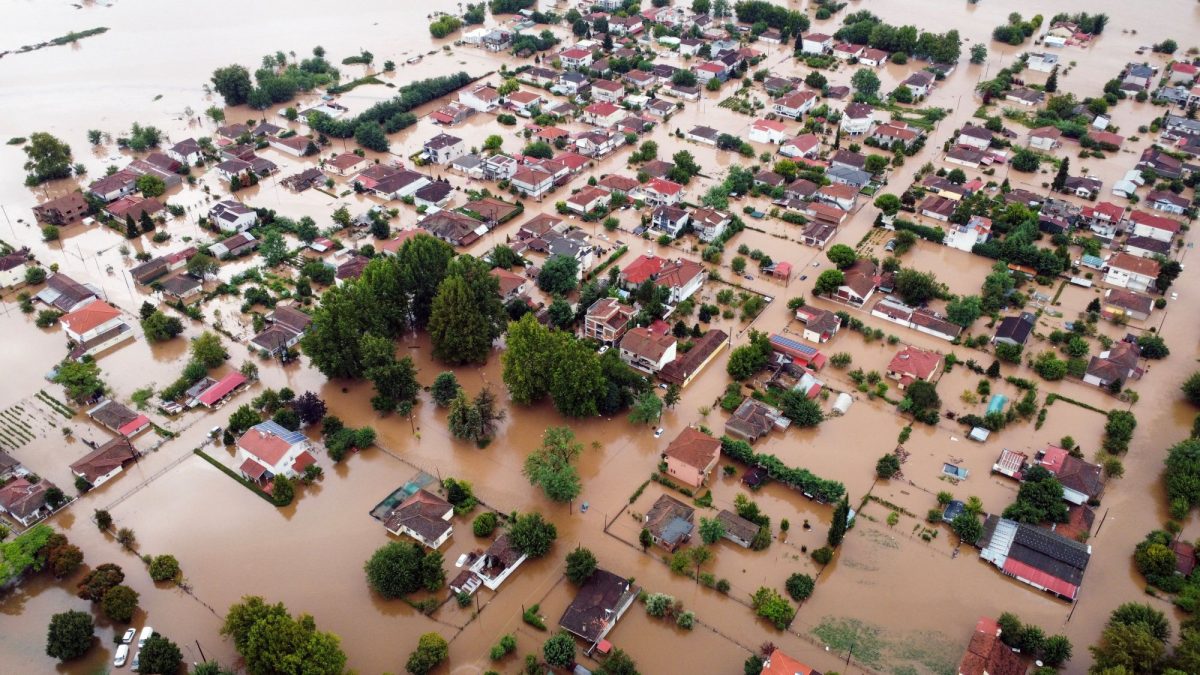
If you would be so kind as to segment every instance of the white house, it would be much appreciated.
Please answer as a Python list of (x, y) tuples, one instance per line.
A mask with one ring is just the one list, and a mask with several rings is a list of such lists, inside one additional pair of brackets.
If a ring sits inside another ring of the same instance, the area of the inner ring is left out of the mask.
[(501, 101), (501, 97), (497, 90), (489, 85), (484, 84), (465, 91), (461, 91), (458, 96), (458, 101), (462, 104), (478, 112), (489, 112), (500, 106)]
[(198, 142), (192, 138), (187, 138), (175, 144), (171, 147), (164, 151), (166, 155), (177, 161), (189, 166), (195, 165), (202, 157), (202, 149)]
[(873, 109), (870, 105), (858, 103), (850, 103), (846, 108), (840, 123), (842, 131), (852, 136), (857, 136), (869, 134), (874, 124)]
[(257, 215), (254, 210), (233, 199), (227, 199), (219, 202), (211, 207), (208, 214), (210, 221), (224, 231), (243, 232), (255, 226), (257, 222)]
[(1146, 237), (1169, 243), (1181, 229), (1181, 224), (1175, 220), (1141, 211), (1133, 210), (1129, 220), (1133, 225), (1132, 235)]
[(949, 232), (945, 235), (943, 243), (947, 246), (967, 252), (971, 252), (975, 244), (986, 242), (990, 236), (992, 224), (991, 219), (978, 215), (972, 215), (967, 224), (949, 224)]
[(265, 483), (280, 475), (292, 478), (302, 475), (307, 467), (314, 464), (316, 460), (310, 452), (311, 445), (306, 436), (298, 431), (291, 431), (272, 421), (266, 421), (254, 426), (237, 439), (237, 458), (240, 473), (247, 479), (260, 483)]
[(1155, 260), (1139, 257), (1122, 252), (1114, 254), (1107, 262), (1108, 271), (1105, 277), (1105, 283), (1117, 287), (1140, 292), (1144, 292), (1154, 287), (1155, 282), (1160, 271), (1159, 263)]
[(129, 439), (123, 436), (117, 436), (111, 440), (85, 456), (70, 466), (72, 473), (88, 482), (93, 488), (98, 487), (122, 472), (124, 465), (136, 459), (138, 454)]
[(813, 91), (804, 90), (787, 93), (775, 99), (772, 105), (773, 110), (778, 114), (794, 118), (799, 118), (814, 107), (817, 97)]
[(446, 164), (465, 154), (467, 150), (466, 145), (460, 138), (444, 133), (440, 133), (424, 143), (423, 152), (427, 160), (436, 164)]
[(563, 67), (568, 69), (577, 70), (590, 66), (593, 60), (592, 50), (579, 47), (573, 47), (564, 50), (559, 53), (558, 57)]
[(551, 174), (538, 168), (526, 166), (522, 166), (515, 171), (510, 180), (510, 184), (519, 192), (530, 197), (539, 198), (551, 189), (554, 184), (554, 179)]
[(777, 144), (782, 142), (787, 136), (787, 127), (783, 123), (771, 120), (761, 119), (755, 121), (751, 126), (748, 136), (749, 140), (762, 143)]
[(706, 207), (701, 207), (692, 212), (691, 218), (694, 230), (702, 241), (711, 242), (720, 236), (731, 222), (731, 215)]
[(607, 204), (610, 198), (610, 193), (603, 189), (593, 186), (587, 186), (568, 198), (565, 203), (569, 209), (580, 214), (585, 214), (603, 206)]
[(0, 289), (9, 288), (23, 282), (27, 268), (27, 258), (29, 251), (26, 247), (4, 256), (0, 256)]
[(652, 374), (656, 373), (669, 363), (675, 360), (677, 342), (674, 336), (669, 333), (659, 333), (640, 326), (629, 330), (621, 340), (619, 354), (622, 360), (634, 368)]
[(409, 536), (425, 546), (436, 550), (454, 533), (451, 521), (454, 511), (452, 505), (442, 498), (423, 489), (419, 490), (394, 508), (384, 516), (383, 520), (386, 530), (397, 536)]
[(779, 153), (785, 157), (794, 158), (800, 157), (813, 159), (818, 155), (820, 146), (820, 140), (815, 134), (807, 133), (796, 137), (785, 142), (780, 146)]
[(1060, 145), (1061, 131), (1052, 126), (1047, 126), (1032, 130), (1029, 134), (1029, 146), (1032, 148), (1047, 151), (1052, 151)]
[(636, 189), (640, 199), (656, 206), (663, 205), (673, 205), (679, 202), (684, 193), (683, 186), (670, 180), (655, 177), (650, 179), (647, 183)]
[(1030, 53), (1027, 62), (1027, 67), (1036, 71), (1050, 73), (1058, 64), (1059, 59), (1058, 55), (1049, 53)]
[(84, 306), (61, 317), (60, 321), (68, 338), (77, 343), (84, 343), (97, 337), (124, 324), (119, 310), (102, 300), (97, 300)]
[(801, 49), (802, 53), (809, 54), (825, 54), (832, 50), (834, 42), (833, 37), (822, 33), (811, 33), (802, 37)]

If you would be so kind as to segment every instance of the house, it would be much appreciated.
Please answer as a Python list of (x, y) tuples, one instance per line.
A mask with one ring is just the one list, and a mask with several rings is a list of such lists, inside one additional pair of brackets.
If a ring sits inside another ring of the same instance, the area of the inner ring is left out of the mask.
[[(577, 149), (587, 157), (600, 158), (605, 156), (624, 143), (624, 134), (612, 129), (595, 129), (590, 131), (580, 133), (574, 139), (574, 143)], [(567, 161), (568, 152), (558, 156), (557, 161)]]
[(1139, 64), (1129, 63), (1125, 68), (1121, 82), (1122, 90), (1135, 91), (1141, 91), (1147, 89), (1155, 75), (1158, 67), (1152, 67), (1145, 63)]
[(1176, 573), (1186, 577), (1191, 575), (1197, 564), (1196, 548), (1193, 545), (1180, 539), (1174, 539), (1169, 546), (1175, 555), (1176, 559)]
[(844, 211), (852, 211), (857, 204), (858, 189), (849, 185), (838, 183), (832, 183), (832, 184), (820, 187), (814, 195), (815, 199), (821, 202), (835, 206)]
[(1018, 346), (1023, 346), (1031, 335), (1036, 324), (1036, 316), (1028, 312), (1023, 312), (1019, 315), (1006, 317), (1001, 320), (992, 339), (992, 342)]
[(701, 143), (715, 146), (717, 143), (717, 139), (720, 134), (717, 130), (706, 126), (698, 126), (693, 128), (684, 135), (686, 139)]
[(180, 274), (161, 280), (158, 284), (161, 294), (181, 302), (187, 302), (193, 297), (201, 293), (203, 289), (202, 281), (188, 274)]
[(1183, 174), (1183, 165), (1181, 161), (1168, 155), (1157, 147), (1149, 147), (1144, 150), (1136, 166), (1140, 170), (1150, 170), (1161, 177), (1169, 179), (1181, 178)]
[(877, 269), (875, 263), (868, 259), (860, 259), (843, 271), (843, 284), (836, 290), (832, 299), (848, 304), (859, 307), (863, 306), (873, 293), (878, 284)]
[(1143, 202), (1155, 210), (1181, 215), (1188, 209), (1190, 203), (1186, 198), (1168, 191), (1162, 191), (1154, 190), (1148, 194)]
[(271, 356), (280, 356), (298, 344), (312, 321), (310, 316), (293, 306), (279, 305), (266, 318), (267, 327), (251, 339), (250, 343), (260, 351), (264, 351)]
[(218, 408), (238, 391), (243, 385), (247, 384), (247, 379), (239, 372), (234, 371), (226, 375), (219, 382), (208, 379), (205, 386), (193, 388), (195, 394), (189, 394), (188, 408), (198, 405), (203, 405), (208, 408)]
[(650, 228), (669, 234), (673, 238), (678, 237), (688, 222), (690, 216), (686, 210), (667, 205), (663, 205), (655, 208), (651, 215)]
[(1175, 220), (1141, 211), (1135, 210), (1130, 215), (1129, 221), (1133, 225), (1132, 232), (1134, 236), (1147, 237), (1169, 243), (1181, 229), (1181, 223)]
[(962, 327), (949, 321), (939, 314), (927, 308), (916, 308), (908, 306), (898, 299), (890, 296), (879, 299), (872, 308), (871, 315), (923, 333), (931, 335), (951, 342), (960, 336)]
[(994, 620), (982, 617), (977, 623), (974, 632), (956, 671), (960, 675), (1024, 675), (1028, 669), (1020, 655), (1000, 640), (1001, 630)]
[(656, 285), (667, 288), (670, 292), (668, 299), (668, 304), (676, 304), (687, 299), (700, 289), (707, 275), (703, 266), (691, 260), (680, 258), (665, 264), (660, 272), (656, 274), (654, 278)]
[(564, 68), (571, 70), (580, 70), (589, 67), (592, 63), (593, 59), (593, 55), (591, 50), (580, 47), (571, 47), (560, 52), (558, 56), (560, 62)]
[(1118, 320), (1123, 317), (1130, 320), (1139, 321), (1145, 321), (1150, 317), (1154, 306), (1154, 300), (1149, 296), (1118, 288), (1106, 290), (1101, 306), (1101, 314), (1103, 318), (1110, 320)]
[(638, 88), (645, 88), (654, 85), (658, 79), (654, 74), (641, 70), (630, 70), (623, 75), (622, 79), (626, 82)]
[(1171, 64), (1168, 69), (1168, 77), (1170, 82), (1174, 84), (1189, 84), (1193, 83), (1200, 72), (1200, 68), (1194, 64), (1190, 63), (1176, 61)]
[(82, 284), (61, 273), (56, 273), (47, 278), (45, 287), (36, 295), (35, 299), (60, 311), (68, 313), (98, 299), (99, 295), (98, 289)]
[(385, 514), (383, 519), (385, 528), (391, 533), (397, 536), (409, 536), (428, 548), (436, 550), (454, 533), (451, 521), (454, 511), (453, 506), (442, 498), (423, 489), (420, 489)]
[(760, 529), (759, 525), (740, 516), (730, 511), (722, 509), (718, 514), (717, 519), (724, 527), (724, 537), (744, 548), (750, 548)]
[(1154, 259), (1160, 256), (1166, 257), (1170, 255), (1171, 251), (1171, 243), (1150, 237), (1140, 236), (1129, 236), (1124, 243), (1123, 250), (1128, 253), (1137, 257)]
[(532, 198), (539, 198), (548, 192), (554, 185), (554, 177), (547, 172), (538, 168), (527, 166), (521, 166), (516, 169), (510, 180), (510, 184), (520, 193)]
[(804, 90), (787, 93), (775, 99), (772, 104), (772, 110), (777, 114), (791, 118), (798, 119), (814, 107), (818, 96), (812, 91)]
[(836, 335), (841, 325), (841, 320), (836, 313), (827, 310), (806, 306), (800, 306), (795, 313), (795, 317), (804, 324), (802, 335), (803, 339), (820, 344), (827, 342)]
[(162, 203), (155, 198), (146, 198), (135, 195), (130, 195), (120, 198), (106, 206), (104, 210), (107, 215), (119, 221), (127, 221), (131, 219), (138, 222), (143, 216), (152, 217), (165, 209)]
[(28, 247), (0, 256), (0, 289), (10, 288), (24, 282), (26, 273), (28, 269), (27, 264), (29, 253)]
[(275, 137), (273, 136), (268, 138), (268, 146), (295, 157), (300, 157), (304, 156), (309, 145), (312, 141), (305, 136)]
[(1088, 223), (1091, 230), (1109, 240), (1114, 237), (1121, 222), (1124, 218), (1125, 208), (1109, 202), (1106, 201), (1084, 207), (1081, 211), (1081, 217)]
[(197, 164), (203, 157), (202, 149), (199, 143), (193, 138), (187, 138), (175, 144), (165, 151), (165, 154), (175, 160), (185, 165), (192, 166)]
[(1109, 349), (1090, 359), (1088, 367), (1083, 378), (1083, 382), (1099, 387), (1107, 388), (1114, 385), (1118, 387), (1131, 380), (1140, 378), (1143, 371), (1137, 366), (1140, 355), (1140, 349), (1136, 343), (1123, 341), (1113, 344)]
[(652, 375), (676, 358), (676, 340), (673, 335), (652, 331), (645, 327), (637, 326), (628, 331), (621, 340), (619, 354), (622, 360), (632, 367)]
[(212, 223), (223, 231), (244, 232), (257, 225), (257, 213), (252, 209), (233, 199), (226, 199), (217, 203), (210, 208), (208, 214), (209, 219)]
[(323, 164), (324, 167), (334, 173), (342, 177), (353, 175), (361, 170), (363, 164), (367, 162), (365, 158), (351, 152), (344, 152), (328, 159)]
[(694, 526), (694, 509), (669, 495), (662, 494), (649, 509), (643, 519), (644, 528), (649, 530), (653, 543), (665, 549), (669, 552), (674, 552), (680, 545), (685, 543), (690, 539)]
[(239, 159), (227, 159), (216, 165), (216, 170), (220, 178), (226, 182), (231, 182), (236, 178), (240, 181), (243, 179), (248, 179), (253, 170), (253, 165), (249, 162)]
[(748, 135), (749, 140), (762, 143), (777, 144), (782, 142), (787, 136), (787, 127), (783, 123), (764, 119), (758, 119), (751, 126)]
[(1000, 568), (1003, 573), (1029, 585), (1069, 601), (1076, 599), (1091, 552), (1091, 547), (1036, 526), (1017, 522), (991, 514), (985, 521), (983, 535), (976, 545), (981, 549), (980, 558)]
[(1111, 132), (1093, 130), (1086, 133), (1086, 138), (1090, 140), (1101, 148), (1120, 148), (1124, 141), (1124, 137)]
[(133, 411), (113, 399), (107, 399), (86, 412), (88, 417), (112, 431), (124, 437), (132, 437), (151, 427), (151, 422), (147, 416)]
[(56, 485), (45, 479), (32, 483), (25, 475), (13, 479), (0, 488), (0, 511), (6, 514), (25, 527), (29, 527), (51, 514), (53, 510), (46, 501), (46, 492)]
[(832, 36), (820, 33), (811, 33), (801, 37), (801, 52), (805, 54), (812, 54), (819, 55), (829, 53), (833, 48), (834, 42)]
[(679, 109), (679, 106), (674, 102), (664, 99), (655, 98), (648, 102), (644, 109), (649, 115), (665, 119)]
[(1157, 261), (1120, 252), (1113, 255), (1107, 262), (1108, 270), (1104, 281), (1110, 285), (1134, 291), (1143, 292), (1153, 288), (1160, 271), (1160, 266)]
[(41, 223), (59, 226), (68, 225), (86, 216), (90, 208), (88, 203), (81, 192), (71, 192), (66, 195), (48, 201), (33, 207), (32, 210), (36, 220)]
[(966, 224), (950, 223), (948, 227), (948, 232), (942, 243), (948, 246), (967, 252), (971, 252), (976, 244), (987, 242), (990, 237), (992, 225), (991, 219), (983, 216), (972, 215)]
[(681, 355), (672, 362), (666, 365), (658, 374), (659, 378), (667, 383), (677, 384), (681, 387), (686, 387), (707, 365), (713, 361), (723, 348), (728, 346), (730, 335), (718, 329), (711, 329), (694, 342), (692, 349)]
[(967, 123), (959, 132), (956, 138), (955, 143), (960, 146), (964, 146), (982, 151), (988, 149), (993, 139), (993, 133), (984, 127)]
[(1011, 102), (1030, 107), (1037, 106), (1043, 103), (1045, 99), (1044, 92), (1024, 87), (1016, 87), (1005, 93), (1005, 100)]
[(614, 104), (619, 103), (621, 99), (625, 97), (625, 87), (620, 83), (610, 80), (599, 79), (592, 82), (592, 101)]
[(529, 557), (514, 548), (507, 533), (501, 533), (483, 553), (472, 562), (468, 570), (486, 587), (494, 591)]
[(449, 202), (454, 189), (448, 180), (442, 179), (425, 184), (413, 193), (414, 204), (419, 207), (424, 205), (428, 210), (443, 207)]
[(752, 443), (772, 430), (777, 427), (784, 429), (789, 426), (790, 422), (779, 409), (751, 397), (746, 397), (725, 424), (725, 434), (742, 439)]
[[(818, 671), (794, 658), (786, 654), (776, 646), (770, 652), (763, 661), (762, 669), (759, 675), (822, 675)], [(999, 672), (991, 675), (1001, 675)]]
[(251, 232), (241, 232), (209, 246), (209, 251), (212, 256), (221, 259), (236, 257), (252, 251), (258, 247), (259, 241)]
[(1062, 486), (1064, 500), (1076, 505), (1082, 505), (1098, 502), (1103, 492), (1102, 467), (1073, 456), (1066, 450), (1057, 446), (1049, 445), (1035, 455), (1035, 463), (1043, 467), (1057, 478)]
[(136, 182), (138, 174), (128, 169), (124, 169), (98, 179), (89, 184), (88, 192), (94, 196), (106, 202), (111, 202), (132, 193), (136, 190)]
[(127, 463), (136, 460), (139, 454), (130, 441), (125, 436), (118, 436), (89, 453), (69, 466), (74, 475), (84, 480), (94, 488), (98, 487), (119, 474)]
[(944, 158), (947, 163), (955, 164), (972, 169), (978, 169), (982, 165), (989, 162), (988, 157), (982, 152), (966, 146), (956, 146), (946, 153)]
[(499, 107), (501, 102), (501, 97), (497, 90), (489, 85), (484, 84), (472, 88), (460, 91), (457, 98), (459, 103), (478, 112), (489, 112)]
[(719, 460), (721, 444), (720, 440), (691, 427), (686, 427), (669, 445), (662, 455), (667, 465), (667, 474), (676, 480), (695, 488), (703, 486)]
[(832, 54), (836, 59), (847, 62), (860, 56), (864, 50), (864, 46), (850, 43), (839, 43), (834, 45), (832, 50)]
[(789, 158), (801, 158), (814, 159), (818, 155), (820, 147), (820, 142), (818, 137), (814, 134), (808, 133), (796, 137), (785, 142), (780, 146), (779, 153)]
[(1030, 131), (1028, 135), (1028, 145), (1030, 148), (1047, 151), (1051, 151), (1059, 147), (1062, 134), (1056, 127), (1050, 126), (1045, 126)]
[(637, 190), (637, 195), (644, 201), (652, 205), (676, 205), (684, 195), (683, 185), (667, 179), (654, 177), (648, 181)]
[(614, 298), (602, 298), (597, 300), (587, 309), (584, 322), (583, 337), (595, 339), (607, 345), (611, 345), (624, 336), (631, 320), (635, 314), (633, 308), (621, 304)]
[(240, 463), (239, 471), (244, 478), (259, 483), (266, 483), (281, 475), (292, 479), (302, 475), (308, 466), (315, 464), (315, 459), (310, 452), (311, 445), (304, 433), (289, 430), (272, 421), (266, 421), (252, 427), (237, 439), (237, 459)]
[(887, 370), (887, 377), (899, 381), (899, 389), (904, 389), (911, 383), (919, 380), (931, 382), (940, 370), (942, 362), (942, 355), (936, 352), (922, 349), (910, 345), (896, 354), (889, 363)]
[(60, 321), (69, 340), (76, 345), (72, 352), (72, 358), (78, 359), (84, 356), (96, 354), (111, 346), (133, 337), (130, 327), (123, 321), (120, 310), (99, 299), (61, 317)]
[(423, 155), (430, 162), (436, 164), (445, 164), (466, 153), (467, 149), (462, 139), (444, 133), (440, 133), (423, 143)]
[(724, 63), (717, 61), (707, 61), (694, 66), (692, 69), (700, 83), (706, 83), (714, 79), (724, 82), (729, 77), (729, 69)]
[(1039, 72), (1049, 73), (1057, 67), (1059, 60), (1058, 55), (1044, 52), (1038, 53), (1029, 53), (1026, 65), (1028, 68)]
[(1066, 193), (1070, 193), (1085, 199), (1096, 199), (1099, 195), (1102, 189), (1103, 183), (1100, 179), (1086, 176), (1068, 176), (1064, 182), (1062, 191)]
[(636, 600), (641, 590), (626, 579), (602, 568), (597, 568), (579, 588), (574, 599), (564, 612), (559, 621), (559, 626), (570, 633), (584, 639), (591, 647), (601, 642), (616, 625), (621, 617)]
[(919, 207), (920, 214), (932, 219), (943, 222), (948, 222), (950, 217), (954, 213), (957, 203), (953, 200), (937, 195), (931, 195), (924, 198)]
[(894, 148), (896, 143), (900, 143), (901, 147), (908, 148), (921, 137), (921, 130), (901, 121), (891, 121), (880, 125), (872, 133), (871, 138), (882, 147), (888, 149)]
[(603, 210), (608, 204), (611, 196), (608, 191), (596, 186), (587, 186), (570, 196), (566, 201), (567, 208), (582, 215), (597, 210)]
[(870, 133), (874, 124), (873, 114), (874, 110), (870, 105), (862, 103), (851, 103), (846, 106), (840, 124), (842, 131), (852, 136), (866, 135)]
[(926, 97), (932, 90), (935, 80), (934, 75), (926, 71), (918, 71), (909, 75), (901, 84), (909, 89), (915, 98)]
[(476, 220), (464, 214), (453, 211), (442, 210), (436, 213), (428, 215), (416, 224), (432, 235), (454, 246), (468, 246), (488, 231), (487, 225)]
[(720, 237), (732, 220), (729, 214), (706, 207), (701, 207), (693, 211), (691, 219), (692, 226), (701, 240), (705, 242), (711, 242)]

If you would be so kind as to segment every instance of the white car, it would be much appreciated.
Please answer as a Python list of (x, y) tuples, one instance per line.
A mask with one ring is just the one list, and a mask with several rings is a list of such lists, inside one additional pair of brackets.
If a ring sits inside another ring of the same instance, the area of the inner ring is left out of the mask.
[(663, 435), (664, 431), (664, 429), (660, 427), (655, 430), (654, 435), (655, 438), (659, 438)]
[(151, 637), (155, 630), (150, 626), (145, 626), (141, 631), (138, 642), (138, 649), (140, 650), (144, 645), (147, 640)]
[(132, 642), (137, 633), (137, 629), (133, 628), (129, 628), (123, 635), (121, 640), (121, 644), (127, 645)]
[(117, 648), (113, 662), (113, 667), (120, 668), (124, 666), (128, 658), (129, 646), (126, 644), (122, 644)]

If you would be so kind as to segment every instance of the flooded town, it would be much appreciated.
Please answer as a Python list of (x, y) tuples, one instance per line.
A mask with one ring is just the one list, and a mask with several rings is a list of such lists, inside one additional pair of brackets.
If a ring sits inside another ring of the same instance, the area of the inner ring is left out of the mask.
[(1200, 170), (1200, 5), (1182, 0), (1138, 4), (977, 0), (512, 0), (328, 3), (0, 0), (0, 331), (0, 670), (5, 673), (498, 674), (1200, 674), (1200, 343), (1200, 270), (1189, 260)]

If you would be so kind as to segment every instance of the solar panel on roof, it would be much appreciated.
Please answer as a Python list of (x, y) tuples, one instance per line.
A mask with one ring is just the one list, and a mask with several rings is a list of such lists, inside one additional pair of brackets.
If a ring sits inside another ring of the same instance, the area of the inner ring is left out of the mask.
[(257, 425), (254, 428), (260, 431), (266, 432), (278, 437), (291, 445), (304, 441), (306, 438), (303, 433), (296, 431), (292, 431), (285, 428), (273, 421), (268, 420)]
[(777, 344), (787, 349), (792, 350), (809, 355), (815, 355), (819, 351), (815, 348), (781, 336), (775, 335), (770, 338), (771, 344)]

